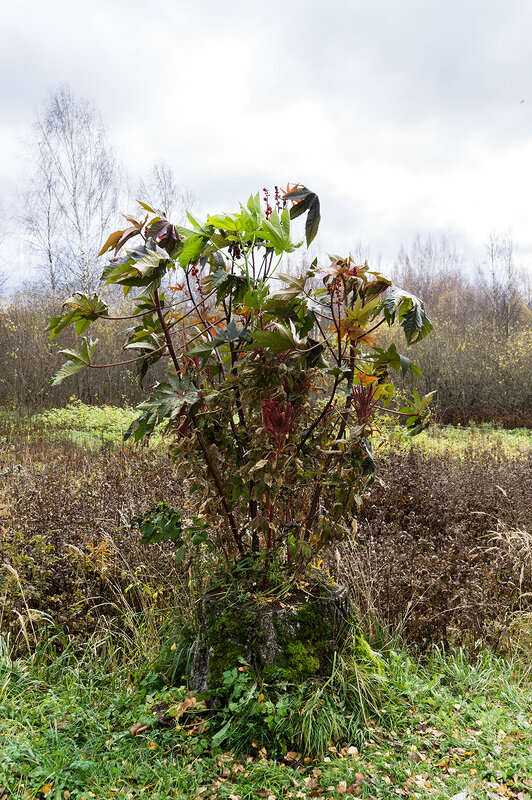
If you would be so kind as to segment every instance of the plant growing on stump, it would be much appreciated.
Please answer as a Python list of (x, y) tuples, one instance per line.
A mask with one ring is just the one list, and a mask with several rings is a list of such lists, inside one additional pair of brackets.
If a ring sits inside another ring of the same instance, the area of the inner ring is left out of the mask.
[[(254, 590), (298, 578), (325, 547), (348, 536), (375, 471), (370, 442), (375, 411), (391, 408), (394, 392), (391, 370), (419, 375), (419, 369), (393, 346), (379, 347), (378, 330), (383, 325), (402, 327), (408, 347), (426, 336), (432, 327), (419, 298), (393, 288), (389, 279), (349, 257), (329, 256), (323, 264), (317, 259), (298, 277), (283, 271), (283, 258), (303, 245), (292, 237), (292, 220), (306, 214), (305, 235), (307, 248), (319, 230), (320, 210), (318, 196), (300, 184), (282, 192), (253, 196), (237, 212), (210, 215), (202, 222), (188, 215), (188, 228), (172, 224), (162, 213), (143, 203), (142, 219), (127, 218), (128, 227), (110, 234), (100, 253), (110, 255), (101, 277), (104, 286), (118, 286), (133, 297), (121, 363), (134, 362), (141, 382), (152, 364), (164, 358), (168, 360), (168, 378), (154, 386), (125, 437), (137, 441), (149, 436), (161, 422), (165, 425), (172, 453), (196, 500), (197, 521), (193, 530), (182, 528), (174, 514), (168, 522), (151, 513), (144, 528), (145, 538), (172, 538), (180, 551), (207, 543), (216, 550), (224, 570)], [(83, 369), (109, 369), (113, 365), (97, 363), (97, 341), (86, 337), (87, 328), (113, 319), (105, 301), (96, 295), (74, 294), (47, 326), (53, 340), (70, 323), (83, 338), (79, 350), (63, 350), (68, 362), (49, 381), (52, 385)], [(413, 435), (427, 423), (430, 394), (399, 410)]]

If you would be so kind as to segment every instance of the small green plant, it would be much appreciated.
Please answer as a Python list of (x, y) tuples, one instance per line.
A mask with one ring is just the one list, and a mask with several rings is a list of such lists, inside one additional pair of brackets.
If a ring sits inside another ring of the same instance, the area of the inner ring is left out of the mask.
[(179, 565), (186, 553), (193, 549), (198, 550), (202, 545), (210, 554), (216, 549), (208, 534), (208, 527), (203, 520), (194, 519), (188, 524), (184, 524), (179, 509), (167, 503), (159, 501), (156, 505), (139, 517), (133, 518), (132, 524), (138, 524), (142, 535), (141, 542), (147, 544), (152, 542), (171, 541), (176, 549), (176, 564)]
[[(316, 259), (301, 277), (281, 272), (282, 259), (302, 245), (292, 235), (291, 220), (306, 214), (305, 234), (307, 247), (316, 235), (321, 214), (317, 195), (300, 185), (283, 193), (277, 189), (273, 207), (265, 190), (264, 206), (258, 193), (235, 213), (211, 215), (202, 223), (189, 215), (189, 227), (175, 226), (160, 212), (141, 202), (145, 215), (142, 219), (128, 218), (129, 227), (111, 234), (100, 253), (113, 252), (101, 275), (104, 286), (122, 287), (125, 296), (135, 292), (124, 349), (142, 381), (151, 365), (163, 358), (169, 358), (168, 379), (156, 385), (125, 435), (137, 441), (152, 434), (160, 422), (165, 424), (175, 459), (195, 499), (198, 510), (228, 574), (239, 564), (248, 564), (253, 583), (262, 587), (300, 575), (323, 548), (348, 536), (364, 495), (372, 482), (375, 466), (371, 448), (374, 414), (383, 408), (404, 418), (411, 435), (420, 432), (428, 422), (431, 393), (393, 411), (394, 386), (389, 371), (419, 376), (419, 369), (392, 344), (384, 350), (375, 337), (381, 325), (401, 327), (409, 346), (424, 338), (432, 327), (419, 298), (394, 288), (386, 277), (349, 257), (332, 256), (322, 265)], [(48, 326), (52, 340), (71, 324), (82, 338), (81, 348), (62, 351), (68, 360), (49, 382), (54, 386), (83, 369), (110, 368), (97, 362), (97, 341), (83, 336), (91, 325), (113, 319), (102, 297), (77, 293), (64, 302), (63, 314), (52, 319)], [(180, 547), (205, 545), (204, 530), (191, 536), (179, 534)], [(134, 249), (118, 255), (133, 238), (141, 239)], [(169, 530), (160, 518), (160, 530)]]
[(382, 674), (374, 669), (375, 664), (361, 665), (351, 656), (336, 655), (329, 676), (323, 681), (310, 680), (295, 684), (284, 681), (280, 670), (267, 682), (256, 675), (251, 667), (242, 660), (240, 666), (224, 672), (222, 684), (217, 693), (224, 698), (224, 704), (210, 723), (211, 730), (215, 730), (210, 746), (228, 748), (237, 753), (248, 753), (262, 749), (275, 756), (285, 756), (287, 752), (295, 749), (304, 753), (323, 756), (333, 741), (363, 741), (368, 716), (376, 713), (386, 690), (387, 681)]

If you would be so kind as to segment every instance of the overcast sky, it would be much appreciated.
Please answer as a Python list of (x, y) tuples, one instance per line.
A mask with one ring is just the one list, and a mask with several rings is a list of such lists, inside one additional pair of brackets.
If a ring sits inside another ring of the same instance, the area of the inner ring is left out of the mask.
[(100, 110), (120, 159), (133, 174), (145, 174), (156, 159), (164, 159), (197, 196), (201, 213), (232, 209), (261, 187), (300, 181), (319, 194), (322, 204), (321, 248), (329, 252), (346, 251), (360, 241), (385, 262), (418, 232), (423, 236), (447, 234), (470, 262), (480, 258), (489, 232), (511, 229), (521, 264), (532, 264), (531, 190), (532, 180), (532, 0), (270, 0), (266, 3), (211, 0), (161, 0), (152, 6), (136, 0), (89, 0), (83, 2), (20, 0), (3, 4), (0, 31), (1, 108), (0, 123), (0, 202), (8, 213), (24, 173), (22, 140), (30, 135), (32, 121), (51, 90), (66, 81), (76, 96), (90, 98)]

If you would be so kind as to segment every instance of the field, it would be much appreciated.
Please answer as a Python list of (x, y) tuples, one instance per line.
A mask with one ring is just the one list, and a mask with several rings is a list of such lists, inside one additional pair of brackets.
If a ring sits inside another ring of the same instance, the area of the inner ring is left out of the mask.
[(382, 435), (376, 449), (381, 465), (379, 480), (352, 542), (339, 548), (327, 566), (335, 578), (348, 583), (364, 629), (385, 666), (380, 676), (349, 664), (349, 653), (342, 654), (325, 686), (254, 686), (245, 672), (227, 678), (232, 694), (232, 717), (192, 702), (183, 685), (194, 622), (194, 604), (206, 587), (194, 558), (176, 565), (167, 546), (143, 547), (130, 519), (159, 499), (187, 508), (187, 491), (166, 456), (160, 435), (149, 448), (124, 448), (120, 439), (134, 412), (75, 404), (27, 420), (5, 410), (0, 413), (0, 630), (0, 798), (180, 798), (421, 797), (526, 797), (532, 795), (532, 693), (531, 670), (532, 617), (528, 600), (532, 581), (532, 543), (528, 532), (532, 486), (532, 431), (507, 431), (488, 425), (467, 428), (435, 427), (412, 440), (382, 419)]

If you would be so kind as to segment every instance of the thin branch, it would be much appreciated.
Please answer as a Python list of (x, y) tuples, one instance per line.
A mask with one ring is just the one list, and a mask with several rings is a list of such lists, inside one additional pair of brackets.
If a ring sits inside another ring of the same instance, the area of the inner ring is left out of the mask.
[(88, 364), (89, 368), (96, 369), (100, 369), (131, 364), (149, 357), (167, 348), (168, 345), (166, 343), (155, 350), (151, 351), (144, 355), (141, 355), (136, 358), (119, 362), (115, 362), (101, 365)]

